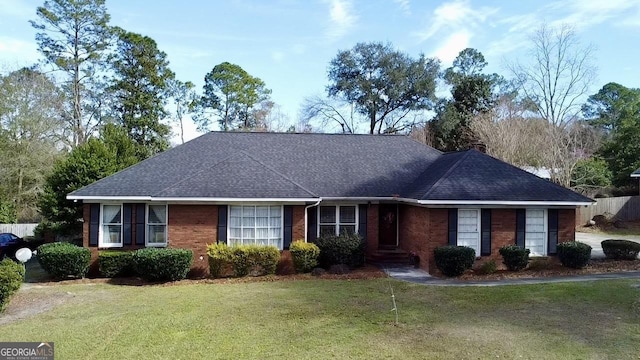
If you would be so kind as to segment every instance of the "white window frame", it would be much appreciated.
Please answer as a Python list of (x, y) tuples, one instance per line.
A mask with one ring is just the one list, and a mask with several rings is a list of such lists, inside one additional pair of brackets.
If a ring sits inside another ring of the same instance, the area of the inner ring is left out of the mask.
[[(358, 234), (359, 228), (359, 208), (358, 204), (322, 204), (318, 206), (317, 213), (317, 237), (320, 237), (320, 229), (321, 225), (334, 225), (336, 230), (334, 235), (340, 235), (340, 226), (343, 225), (351, 226), (355, 225), (355, 234)], [(355, 207), (355, 223), (340, 223), (339, 215), (340, 213), (339, 211), (340, 207)], [(320, 208), (323, 207), (335, 207), (335, 223), (321, 223), (320, 218), (321, 213)]]
[[(282, 245), (278, 247), (279, 251), (284, 249), (284, 207), (282, 204), (268, 203), (264, 203), (254, 204), (249, 203), (245, 204), (236, 204), (227, 206), (227, 244), (229, 244), (231, 239), (230, 234), (231, 226), (230, 222), (231, 212), (231, 207), (238, 206), (244, 208), (245, 206), (249, 207), (266, 206), (271, 207), (276, 206), (280, 207), (280, 245)], [(241, 220), (240, 231), (242, 235), (243, 233), (244, 226)], [(256, 226), (254, 222), (254, 238), (255, 240)], [(241, 240), (244, 240), (241, 234)], [(255, 218), (255, 212), (254, 214), (254, 220)], [(241, 215), (241, 219), (244, 217)], [(269, 215), (269, 219), (271, 218)]]
[(530, 257), (544, 257), (548, 256), (548, 209), (530, 208), (526, 208), (525, 211), (525, 224), (524, 234), (525, 232), (524, 241), (525, 249), (529, 249), (527, 242), (527, 228), (526, 228), (528, 212), (532, 210), (538, 211), (542, 210), (543, 212), (544, 229), (543, 246), (543, 254), (531, 254)]
[[(169, 217), (168, 208), (168, 204), (151, 204), (147, 203), (145, 209), (145, 247), (168, 247), (168, 221)], [(149, 206), (165, 206), (165, 215), (166, 219), (165, 223), (157, 223), (149, 224)], [(164, 243), (149, 243), (149, 225), (165, 225), (164, 239)]]
[(456, 234), (456, 244), (460, 245), (460, 240), (459, 236), (461, 232), (460, 229), (460, 211), (476, 211), (477, 215), (477, 222), (476, 226), (477, 230), (477, 235), (476, 250), (476, 258), (482, 257), (480, 256), (481, 249), (481, 239), (482, 235), (481, 222), (481, 210), (474, 208), (458, 208), (458, 216)]
[[(98, 242), (98, 248), (120, 248), (124, 246), (123, 231), (123, 203), (101, 203), (100, 206), (99, 231)], [(104, 206), (120, 206), (120, 243), (104, 243), (103, 239), (104, 235), (104, 224), (103, 220), (104, 216)]]

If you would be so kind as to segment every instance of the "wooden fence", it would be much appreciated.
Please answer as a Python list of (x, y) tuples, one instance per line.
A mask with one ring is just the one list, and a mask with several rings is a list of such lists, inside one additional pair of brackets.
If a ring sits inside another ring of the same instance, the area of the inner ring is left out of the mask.
[(616, 217), (621, 220), (625, 221), (636, 220), (640, 220), (640, 196), (624, 196), (622, 197), (596, 198), (597, 204), (590, 206), (578, 208), (576, 215), (576, 225), (583, 225), (585, 224), (596, 215), (600, 215), (609, 214)]
[(0, 224), (0, 233), (9, 232), (7, 233), (12, 233), (20, 237), (30, 236), (34, 236), (34, 231), (38, 224), (36, 223), (27, 223), (23, 224)]

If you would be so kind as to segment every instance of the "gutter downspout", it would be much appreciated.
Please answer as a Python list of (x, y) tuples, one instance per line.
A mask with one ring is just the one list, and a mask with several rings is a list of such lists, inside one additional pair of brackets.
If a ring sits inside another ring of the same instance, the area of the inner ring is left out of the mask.
[(312, 205), (305, 206), (304, 219), (305, 227), (304, 233), (304, 237), (305, 243), (307, 242), (308, 224), (308, 209), (311, 207), (315, 207), (319, 205), (321, 203), (322, 199), (323, 198), (319, 198), (317, 202), (314, 204), (310, 204)]

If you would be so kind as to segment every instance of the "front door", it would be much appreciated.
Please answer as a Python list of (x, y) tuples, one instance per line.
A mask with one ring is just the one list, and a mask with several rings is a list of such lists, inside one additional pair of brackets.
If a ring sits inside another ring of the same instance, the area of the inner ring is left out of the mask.
[(398, 223), (398, 208), (397, 204), (379, 204), (379, 248), (384, 249), (395, 248), (397, 247)]

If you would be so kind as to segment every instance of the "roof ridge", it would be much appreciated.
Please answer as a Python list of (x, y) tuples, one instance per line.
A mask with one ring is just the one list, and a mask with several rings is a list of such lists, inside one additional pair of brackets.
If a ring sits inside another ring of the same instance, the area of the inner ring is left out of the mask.
[(156, 192), (157, 193), (161, 193), (179, 184), (184, 182), (201, 173), (217, 166), (223, 162), (237, 155), (236, 153), (233, 153), (210, 166), (201, 168), (201, 169), (197, 171), (192, 173), (188, 176), (177, 182), (173, 183), (170, 185)]
[[(434, 189), (439, 184), (452, 173), (455, 168), (458, 167), (462, 160), (466, 159), (472, 151), (473, 150), (466, 150), (462, 156), (454, 163), (450, 166), (448, 170), (438, 179), (422, 197), (424, 200)], [(427, 171), (434, 164), (432, 164), (424, 171)], [(447, 154), (442, 154), (445, 155)]]
[(270, 166), (264, 163), (250, 154), (244, 150), (240, 150), (241, 153), (243, 153), (250, 158), (283, 178), (297, 186), (311, 195), (316, 197), (320, 197), (318, 195), (303, 186), (297, 182), (291, 179), (287, 176), (278, 171)]

